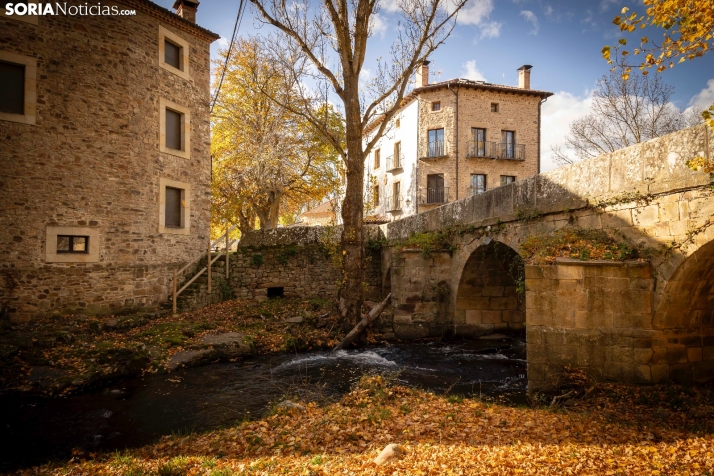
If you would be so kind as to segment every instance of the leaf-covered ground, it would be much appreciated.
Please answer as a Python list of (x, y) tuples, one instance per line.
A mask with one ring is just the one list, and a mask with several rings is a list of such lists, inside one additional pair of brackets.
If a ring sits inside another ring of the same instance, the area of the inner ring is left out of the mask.
[[(358, 386), (338, 402), (322, 407), (310, 402), (301, 409), (278, 410), (261, 420), (244, 423), (238, 427), (196, 435), (164, 437), (156, 444), (124, 452), (96, 455), (78, 454), (69, 462), (25, 470), (19, 474), (80, 475), (269, 475), (276, 474), (335, 475), (339, 474), (428, 475), (454, 474), (467, 475), (554, 474), (603, 475), (710, 475), (714, 473), (714, 393), (709, 389), (688, 389), (676, 386), (636, 388), (602, 385), (586, 399), (556, 410), (495, 405), (475, 399), (441, 396), (414, 389), (390, 385), (382, 376), (363, 377)], [(378, 466), (372, 462), (381, 449), (389, 443), (401, 443), (407, 451), (402, 459)]]
[[(165, 371), (168, 360), (180, 350), (203, 348), (199, 341), (204, 335), (228, 332), (238, 332), (252, 337), (259, 354), (329, 348), (337, 344), (340, 334), (331, 302), (322, 300), (276, 299), (258, 303), (251, 300), (231, 300), (196, 311), (173, 316), (169, 314), (158, 317), (151, 313), (120, 317), (95, 317), (72, 315), (42, 319), (24, 324), (7, 325), (0, 329), (0, 388), (4, 391), (40, 391), (46, 394), (66, 393), (98, 385), (108, 381), (149, 373)], [(286, 319), (300, 316), (304, 322), (297, 324), (287, 323)]]

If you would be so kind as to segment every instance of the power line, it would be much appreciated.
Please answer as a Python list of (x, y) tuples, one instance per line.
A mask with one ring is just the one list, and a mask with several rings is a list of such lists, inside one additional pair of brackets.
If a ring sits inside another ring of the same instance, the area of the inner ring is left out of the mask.
[(239, 29), (245, 5), (245, 0), (240, 0), (239, 7), (232, 35), (219, 82), (211, 102), (210, 113), (212, 113), (223, 83), (234, 44), (237, 32)]

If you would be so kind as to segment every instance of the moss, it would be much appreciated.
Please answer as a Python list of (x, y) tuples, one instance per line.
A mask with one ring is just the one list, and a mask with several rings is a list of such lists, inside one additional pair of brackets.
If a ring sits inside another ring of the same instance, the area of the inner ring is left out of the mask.
[(521, 253), (525, 261), (531, 264), (541, 265), (546, 264), (553, 264), (558, 257), (563, 257), (579, 259), (584, 261), (589, 260), (609, 260), (618, 261), (641, 258), (644, 254), (644, 250), (626, 243), (617, 241), (601, 230), (588, 230), (576, 228), (565, 228), (550, 234), (530, 235), (521, 245)]

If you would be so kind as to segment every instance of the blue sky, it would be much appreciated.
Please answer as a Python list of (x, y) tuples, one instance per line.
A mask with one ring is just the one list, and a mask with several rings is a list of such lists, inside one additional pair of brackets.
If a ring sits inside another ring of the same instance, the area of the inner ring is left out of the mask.
[[(486, 80), (493, 83), (517, 85), (517, 68), (524, 64), (533, 64), (531, 87), (557, 93), (544, 105), (543, 130), (544, 169), (552, 168), (549, 158), (550, 145), (561, 143), (570, 121), (586, 113), (589, 107), (589, 97), (597, 79), (608, 72), (610, 66), (601, 58), (600, 49), (607, 44), (615, 44), (620, 36), (619, 28), (611, 23), (624, 5), (639, 13), (645, 13), (641, 3), (623, 0), (470, 0), (461, 12), (457, 26), (448, 40), (432, 57), (431, 71), (437, 73), (431, 80), (444, 80), (456, 77)], [(674, 103), (681, 108), (714, 103), (714, 56), (709, 55), (684, 63), (661, 74), (664, 80), (675, 87)], [(238, 0), (203, 0), (199, 7), (197, 23), (221, 35), (222, 39), (212, 45), (213, 56), (219, 48), (226, 45), (231, 34), (238, 7)], [(370, 41), (365, 69), (374, 69), (374, 59), (382, 55), (387, 56), (393, 30), (399, 17), (391, 11), (395, 0), (383, 0), (375, 35)], [(265, 26), (259, 29), (253, 8), (248, 6), (239, 31), (241, 35), (272, 32), (272, 27)], [(661, 39), (662, 30), (647, 28), (626, 37), (633, 40), (645, 34), (652, 39)], [(174, 0), (153, 0), (169, 9)]]

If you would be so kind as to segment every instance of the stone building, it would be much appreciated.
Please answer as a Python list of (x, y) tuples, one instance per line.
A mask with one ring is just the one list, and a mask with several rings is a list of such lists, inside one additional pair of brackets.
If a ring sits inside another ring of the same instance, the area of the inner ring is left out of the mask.
[(195, 24), (197, 0), (176, 0), (174, 13), (146, 0), (117, 0), (119, 14), (72, 15), (68, 14), (8, 16), (8, 11), (0, 7), (0, 155), (2, 162), (0, 193), (4, 199), (0, 216), (0, 309), (13, 320), (22, 321), (52, 313), (111, 313), (156, 306), (167, 297), (171, 270), (203, 251), (209, 238), (210, 198), (210, 45), (219, 36)]
[[(401, 108), (388, 126), (385, 133), (365, 161), (365, 184), (373, 214), (393, 220), (418, 213), (540, 173), (540, 105), (553, 93), (530, 89), (531, 65), (519, 68), (519, 87), (462, 79), (456, 79), (429, 84), (429, 63), (425, 61), (416, 74), (417, 87), (406, 97)], [(371, 140), (379, 123), (378, 119), (365, 130), (365, 141)]]

